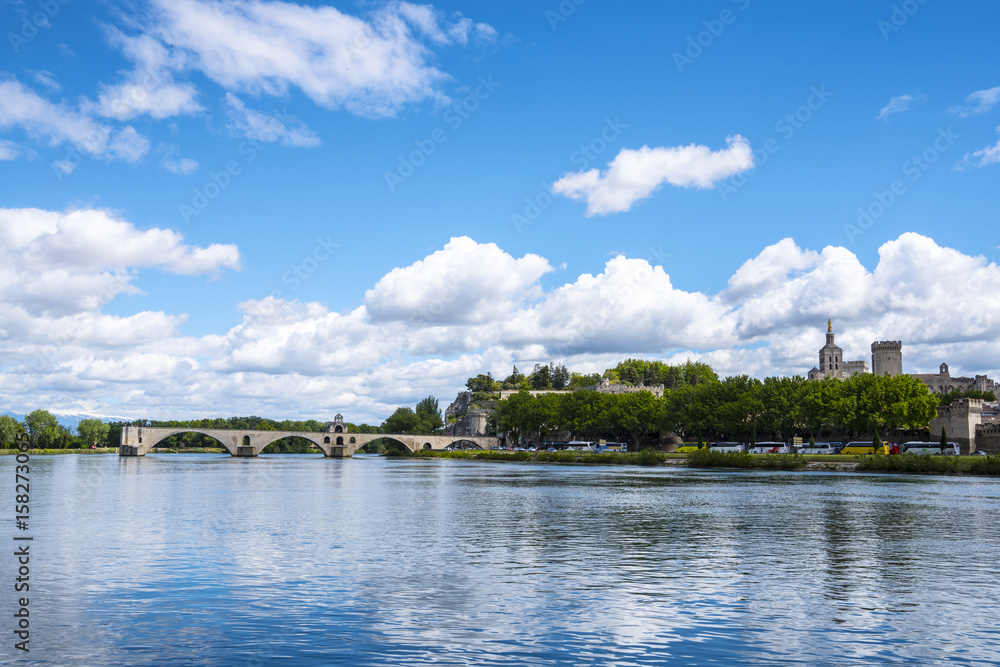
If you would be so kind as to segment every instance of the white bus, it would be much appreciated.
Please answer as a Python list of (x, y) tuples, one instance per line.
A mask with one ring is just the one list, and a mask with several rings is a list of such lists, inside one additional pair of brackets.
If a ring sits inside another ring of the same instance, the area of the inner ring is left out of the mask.
[(709, 444), (709, 450), (719, 452), (743, 452), (747, 450), (744, 444), (737, 442), (714, 442)]
[(939, 442), (911, 441), (903, 443), (900, 447), (900, 454), (926, 455), (924, 454), (939, 455), (943, 452)]
[(756, 443), (749, 452), (753, 454), (781, 454), (790, 453), (790, 449), (784, 442), (769, 442), (765, 441)]
[(804, 454), (836, 454), (838, 450), (837, 448), (843, 443), (817, 442), (816, 443), (803, 445), (798, 448), (799, 453)]
[(950, 442), (943, 448), (939, 442), (917, 441), (910, 441), (902, 444), (900, 448), (900, 453), (922, 455), (926, 454), (935, 455), (959, 455), (960, 449), (958, 443)]
[(593, 451), (595, 446), (599, 443), (592, 441), (568, 441), (562, 449), (569, 451)]

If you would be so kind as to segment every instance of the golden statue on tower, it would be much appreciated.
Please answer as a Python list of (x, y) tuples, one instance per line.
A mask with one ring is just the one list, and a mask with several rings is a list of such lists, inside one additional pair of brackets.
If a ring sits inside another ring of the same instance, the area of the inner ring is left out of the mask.
[(828, 333), (832, 333), (832, 319), (828, 319)]

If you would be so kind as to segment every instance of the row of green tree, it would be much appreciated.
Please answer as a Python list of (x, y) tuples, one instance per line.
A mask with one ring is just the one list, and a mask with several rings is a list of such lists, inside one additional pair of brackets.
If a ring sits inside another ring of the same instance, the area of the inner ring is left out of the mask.
[[(12, 448), (18, 438), (26, 436), (32, 448), (47, 449), (64, 449), (102, 447), (116, 447), (119, 443), (123, 427), (131, 426), (214, 429), (250, 429), (254, 430), (319, 432), (325, 430), (327, 423), (314, 420), (273, 420), (255, 416), (182, 420), (145, 420), (104, 422), (98, 419), (85, 419), (80, 421), (74, 432), (58, 422), (56, 416), (45, 410), (36, 410), (28, 414), (21, 423), (9, 415), (0, 415), (0, 448)], [(212, 448), (221, 446), (214, 438), (193, 432), (182, 432), (164, 439), (157, 446), (172, 448)], [(287, 438), (273, 444), (265, 452), (286, 452), (306, 451), (311, 443), (303, 438)], [(377, 433), (379, 428), (366, 424), (346, 424), (351, 433)]]
[(808, 381), (801, 377), (756, 379), (745, 375), (729, 377), (720, 381), (700, 381), (665, 390), (663, 397), (644, 391), (615, 394), (587, 391), (531, 395), (526, 389), (497, 403), (494, 417), (497, 433), (508, 433), (521, 442), (543, 438), (547, 431), (569, 430), (577, 439), (593, 440), (600, 438), (629, 442), (640, 447), (655, 444), (661, 432), (673, 433), (689, 441), (734, 440), (746, 442), (789, 439), (835, 433), (849, 439), (879, 437), (884, 438), (899, 431), (927, 429), (940, 400), (919, 380), (908, 376), (891, 377), (860, 374), (845, 380)]
[(654, 386), (661, 385), (670, 389), (684, 386), (718, 381), (718, 377), (709, 365), (699, 362), (688, 361), (684, 364), (671, 365), (664, 362), (635, 359), (628, 359), (601, 373), (586, 374), (569, 371), (565, 365), (539, 364), (528, 376), (521, 373), (515, 364), (510, 375), (502, 380), (495, 380), (489, 372), (469, 378), (466, 384), (468, 390), (479, 397), (505, 390), (537, 390), (556, 389), (574, 390), (596, 385), (604, 378), (613, 384), (620, 384)]
[(36, 410), (24, 416), (24, 421), (20, 422), (8, 415), (0, 415), (0, 448), (13, 448), (18, 439), (26, 437), (32, 448), (48, 448), (52, 449), (103, 447), (107, 445), (111, 425), (98, 419), (82, 419), (76, 428), (76, 434), (66, 427), (60, 424), (55, 416), (46, 410)]

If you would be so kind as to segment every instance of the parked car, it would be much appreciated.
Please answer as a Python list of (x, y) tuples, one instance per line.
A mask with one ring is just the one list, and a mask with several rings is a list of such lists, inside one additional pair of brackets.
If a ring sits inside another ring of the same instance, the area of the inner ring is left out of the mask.
[(976, 450), (972, 452), (972, 455), (977, 456), (986, 456), (988, 455), (985, 451), (981, 450)]

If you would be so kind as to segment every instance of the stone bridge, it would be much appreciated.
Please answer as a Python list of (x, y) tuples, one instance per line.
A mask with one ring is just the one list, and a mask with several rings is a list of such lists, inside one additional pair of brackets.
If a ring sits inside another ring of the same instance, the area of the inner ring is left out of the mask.
[(490, 449), (498, 446), (498, 438), (490, 436), (464, 436), (348, 433), (336, 423), (323, 432), (296, 432), (226, 429), (206, 429), (190, 427), (161, 427), (127, 426), (122, 429), (119, 456), (143, 456), (166, 437), (180, 433), (199, 433), (217, 440), (233, 457), (256, 457), (268, 445), (283, 438), (292, 437), (303, 438), (317, 445), (326, 457), (337, 458), (350, 457), (366, 444), (377, 439), (388, 439), (399, 443), (412, 452), (424, 449), (440, 450), (455, 444), (471, 445), (480, 449)]

